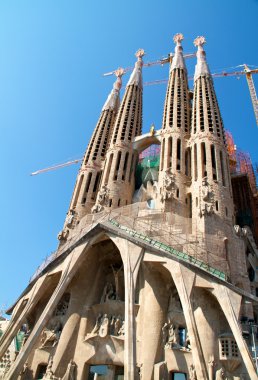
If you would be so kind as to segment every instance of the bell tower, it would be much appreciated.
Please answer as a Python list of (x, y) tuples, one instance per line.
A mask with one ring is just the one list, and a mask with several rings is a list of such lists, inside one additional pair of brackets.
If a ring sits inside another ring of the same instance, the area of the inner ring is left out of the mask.
[(105, 162), (104, 170), (99, 193), (93, 211), (97, 212), (103, 210), (104, 207), (115, 208), (126, 205), (131, 203), (135, 185), (134, 174), (135, 168), (137, 161), (137, 152), (133, 150), (132, 143), (135, 137), (140, 135), (142, 131), (142, 70), (143, 62), (142, 58), (145, 54), (143, 49), (139, 49), (136, 53), (137, 60), (133, 71), (127, 84), (121, 105), (118, 112)]
[(68, 213), (65, 222), (64, 229), (58, 238), (65, 238), (69, 228), (73, 228), (85, 215), (91, 212), (91, 209), (95, 202), (101, 179), (104, 161), (109, 144), (117, 113), (119, 108), (120, 102), (119, 96), (122, 85), (122, 77), (124, 70), (120, 68), (114, 72), (117, 78), (112, 90), (107, 99), (103, 107), (98, 121), (83, 159), (81, 167), (78, 174)]
[(209, 220), (209, 216), (216, 214), (222, 222), (232, 223), (234, 212), (228, 158), (226, 147), (223, 123), (220, 112), (212, 79), (206, 59), (206, 55), (203, 47), (206, 41), (204, 37), (197, 37), (193, 43), (197, 48), (197, 63), (195, 68), (191, 131), (190, 143), (192, 154), (192, 184), (193, 206), (193, 222), (200, 227), (203, 225), (202, 221)]
[(183, 35), (179, 33), (174, 36), (175, 48), (175, 53), (170, 68), (169, 78), (164, 107), (162, 127), (161, 152), (160, 163), (159, 182), (162, 205), (166, 211), (175, 211), (181, 208), (180, 213), (186, 214), (188, 208), (185, 206), (186, 188), (190, 174), (190, 149), (186, 147), (186, 141), (189, 136), (190, 124), (190, 102), (187, 75), (187, 71), (183, 55), (183, 49), (181, 43), (183, 39)]

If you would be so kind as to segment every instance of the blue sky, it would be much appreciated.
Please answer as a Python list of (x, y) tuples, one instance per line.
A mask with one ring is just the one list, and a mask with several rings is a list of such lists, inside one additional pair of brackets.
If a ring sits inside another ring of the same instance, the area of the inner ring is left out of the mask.
[[(33, 177), (28, 175), (35, 170), (82, 156), (98, 118), (101, 109), (114, 81), (114, 77), (103, 77), (102, 74), (119, 66), (126, 67), (134, 64), (136, 50), (142, 46), (146, 51), (145, 61), (153, 61), (165, 56), (174, 49), (172, 38), (175, 33), (182, 32), (185, 38), (183, 45), (185, 53), (196, 51), (192, 41), (199, 35), (204, 35), (208, 41), (205, 47), (211, 71), (216, 72), (245, 63), (258, 66), (257, 31), (258, 0), (214, 1), (210, 0), (168, 1), (99, 1), (1, 0), (0, 5), (0, 124), (1, 136), (0, 145), (1, 201), (0, 235), (1, 251), (0, 284), (0, 308), (10, 306), (23, 290), (37, 267), (57, 246), (56, 236), (61, 228), (69, 203), (78, 170), (78, 165)], [(249, 151), (254, 162), (258, 162), (257, 138), (258, 134), (247, 85), (246, 78), (216, 78), (215, 85), (225, 127), (233, 133), (237, 146)], [(166, 85), (144, 87), (144, 131), (148, 130), (153, 121), (158, 129), (161, 123)], [(168, 78), (168, 65), (144, 69), (144, 81)], [(189, 75), (193, 74), (195, 59), (187, 60)], [(123, 79), (124, 83), (128, 80), (128, 73)], [(254, 80), (258, 89), (258, 76)]]

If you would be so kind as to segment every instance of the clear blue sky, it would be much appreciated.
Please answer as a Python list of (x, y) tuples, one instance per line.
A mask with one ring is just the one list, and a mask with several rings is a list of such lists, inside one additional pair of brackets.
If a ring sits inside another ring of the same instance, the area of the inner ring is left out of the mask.
[[(206, 49), (208, 61), (212, 72), (246, 63), (258, 66), (257, 34), (258, 0), (233, 1), (195, 0), (139, 1), (36, 0), (1, 0), (0, 5), (0, 127), (1, 131), (0, 164), (1, 181), (0, 194), (1, 203), (0, 234), (1, 251), (0, 296), (0, 306), (10, 306), (23, 290), (37, 267), (50, 252), (55, 250), (57, 245), (56, 236), (62, 226), (72, 192), (79, 165), (34, 177), (28, 176), (32, 171), (82, 156), (98, 118), (102, 106), (115, 78), (109, 77), (104, 78), (101, 74), (121, 66), (125, 67), (133, 65), (135, 60), (134, 53), (140, 46), (146, 50), (145, 61), (152, 61), (167, 55), (174, 47), (172, 36), (181, 31), (185, 37), (183, 46), (186, 53), (194, 51), (193, 40), (197, 35), (204, 35), (207, 40)], [(257, 138), (258, 132), (245, 78), (216, 78), (215, 85), (225, 127), (233, 133), (237, 145), (250, 153), (254, 162), (258, 162)], [(144, 87), (144, 131), (148, 130), (152, 122), (160, 129), (166, 85)], [(168, 78), (168, 66), (148, 68), (144, 69), (144, 81)], [(189, 74), (193, 74), (195, 59), (187, 61)], [(258, 75), (254, 79), (258, 91)], [(123, 78), (127, 82), (128, 75)]]

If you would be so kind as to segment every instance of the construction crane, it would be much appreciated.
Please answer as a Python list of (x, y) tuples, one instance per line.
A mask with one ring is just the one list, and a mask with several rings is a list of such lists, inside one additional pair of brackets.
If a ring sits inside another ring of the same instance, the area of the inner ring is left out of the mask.
[[(214, 73), (210, 75), (215, 78), (221, 77), (240, 76), (245, 75), (246, 77), (252, 103), (256, 120), (256, 124), (258, 125), (258, 102), (255, 88), (252, 76), (252, 74), (258, 74), (258, 68), (252, 69), (251, 69), (245, 64), (237, 66), (240, 67), (244, 67), (244, 70), (240, 71), (228, 72), (224, 71), (219, 73)], [(144, 86), (163, 84), (167, 83), (169, 79), (161, 79), (163, 80), (158, 80), (146, 82), (145, 81)], [(188, 79), (193, 81), (193, 77), (189, 77)]]
[[(214, 73), (210, 75), (215, 78), (221, 77), (240, 76), (245, 75), (247, 80), (248, 85), (251, 99), (255, 115), (257, 126), (258, 124), (258, 102), (254, 84), (252, 74), (258, 74), (258, 68), (251, 69), (245, 64), (236, 67), (244, 67), (244, 70), (240, 71), (229, 72), (223, 71), (219, 73)], [(73, 160), (60, 164), (55, 165), (42, 169), (36, 171), (30, 174), (33, 176), (65, 167), (82, 162), (83, 158), (79, 158), (74, 160)], [(145, 63), (144, 66), (148, 67), (156, 65), (162, 65), (167, 63), (171, 63), (173, 56), (174, 55), (170, 53), (167, 58), (161, 59), (156, 61)], [(159, 80), (151, 81), (143, 83), (144, 86), (163, 84), (168, 82), (168, 79)], [(192, 58), (197, 55), (194, 53), (190, 53), (183, 56), (186, 58)], [(103, 76), (108, 76), (113, 75), (116, 71), (113, 71), (103, 74)], [(128, 67), (123, 71), (127, 72), (133, 70), (133, 67)], [(193, 80), (193, 77), (189, 77), (188, 80)]]

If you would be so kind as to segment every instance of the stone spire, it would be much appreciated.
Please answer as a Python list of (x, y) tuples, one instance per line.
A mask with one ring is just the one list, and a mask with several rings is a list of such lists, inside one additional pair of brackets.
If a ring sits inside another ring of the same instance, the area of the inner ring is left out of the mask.
[(191, 134), (189, 144), (192, 154), (192, 191), (193, 205), (193, 219), (199, 226), (211, 223), (214, 227), (216, 224), (209, 219), (210, 215), (217, 214), (220, 219), (220, 223), (227, 220), (231, 222), (234, 212), (232, 198), (232, 194), (228, 160), (228, 156), (225, 144), (224, 128), (215, 92), (212, 78), (206, 60), (206, 55), (203, 46), (205, 42), (205, 37), (197, 37), (194, 41), (194, 45), (198, 47), (197, 54), (197, 63), (195, 67), (193, 100), (192, 111)]
[(205, 38), (202, 36), (198, 36), (194, 41), (194, 45), (198, 47), (197, 54), (196, 53), (197, 59), (197, 63), (195, 67), (195, 70), (194, 81), (198, 79), (201, 76), (210, 76), (210, 73), (208, 65), (206, 61), (206, 54), (203, 48), (203, 46), (206, 42)]
[(162, 128), (164, 129), (171, 128), (180, 129), (188, 133), (190, 121), (190, 103), (188, 90), (187, 71), (183, 55), (183, 49), (181, 43), (183, 39), (183, 35), (179, 33), (174, 36), (175, 48), (175, 52), (170, 69), (170, 73), (165, 102), (164, 108)]
[[(109, 149), (106, 157), (104, 173), (102, 180), (99, 194), (97, 200), (95, 210), (99, 211), (105, 207), (117, 207), (131, 203), (134, 187), (134, 170), (137, 158), (131, 143), (135, 137), (141, 134), (142, 128), (142, 70), (143, 62), (142, 58), (145, 54), (143, 49), (139, 49), (136, 53), (137, 60), (133, 71), (127, 84), (121, 105), (118, 112), (112, 135)], [(103, 200), (103, 192), (108, 192), (108, 198), (105, 194), (105, 203)]]
[(175, 69), (176, 68), (184, 69), (187, 72), (183, 55), (183, 49), (181, 43), (182, 40), (184, 39), (183, 34), (179, 33), (178, 33), (174, 36), (173, 41), (176, 43), (175, 52), (171, 66), (171, 70)]
[(78, 175), (71, 202), (65, 223), (64, 229), (59, 237), (62, 239), (65, 230), (66, 235), (68, 231), (78, 223), (83, 216), (90, 212), (92, 207), (95, 203), (96, 197), (99, 187), (104, 161), (109, 144), (115, 120), (119, 107), (120, 101), (119, 96), (122, 85), (122, 77), (124, 70), (120, 68), (114, 72), (117, 78), (109, 95), (103, 107), (98, 121), (87, 149), (80, 169)]
[(175, 52), (170, 69), (169, 77), (164, 108), (162, 128), (161, 155), (160, 160), (159, 183), (161, 197), (161, 201), (165, 209), (173, 211), (177, 207), (185, 208), (185, 184), (189, 175), (189, 153), (186, 149), (186, 142), (190, 128), (190, 102), (188, 86), (187, 73), (183, 55), (183, 49), (181, 43), (183, 39), (183, 35), (179, 33), (174, 36), (175, 48)]

